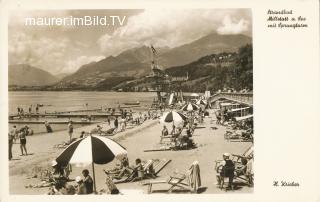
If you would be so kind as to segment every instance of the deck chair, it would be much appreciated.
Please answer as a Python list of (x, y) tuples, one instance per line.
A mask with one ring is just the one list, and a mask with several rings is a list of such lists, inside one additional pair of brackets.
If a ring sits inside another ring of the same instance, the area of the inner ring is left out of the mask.
[[(239, 181), (246, 184), (250, 187), (252, 187), (254, 183), (254, 174), (252, 166), (253, 162), (253, 161), (252, 157), (248, 162), (246, 159), (246, 164), (241, 166), (244, 166), (240, 171), (243, 171), (239, 173), (238, 170), (239, 172), (239, 168), (237, 168), (237, 163), (236, 166), (235, 175), (234, 179), (237, 181)], [(243, 169), (244, 168), (246, 169)]]
[(181, 189), (179, 190), (184, 190), (189, 191), (192, 193), (196, 193), (198, 189), (201, 185), (200, 170), (198, 163), (198, 162), (195, 161), (191, 166), (184, 174), (180, 173), (175, 173), (168, 178), (169, 179), (159, 180), (155, 180), (143, 183), (142, 185), (148, 185), (148, 193), (151, 194), (152, 192), (152, 186), (155, 184), (166, 184), (170, 185), (169, 189), (165, 190), (169, 193), (170, 193), (177, 187)]
[(253, 146), (254, 145), (251, 146), (244, 151), (243, 154), (239, 155), (240, 154), (232, 154), (232, 158), (231, 160), (237, 163), (241, 163), (241, 159), (244, 158), (249, 159), (253, 157), (253, 151), (254, 153)]

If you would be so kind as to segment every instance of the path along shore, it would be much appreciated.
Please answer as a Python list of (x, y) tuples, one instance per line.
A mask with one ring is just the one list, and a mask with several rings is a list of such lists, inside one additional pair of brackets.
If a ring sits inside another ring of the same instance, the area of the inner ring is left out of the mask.
[[(196, 159), (199, 162), (201, 173), (202, 186), (205, 193), (226, 193), (215, 186), (216, 180), (214, 167), (216, 159), (222, 159), (222, 154), (226, 152), (237, 154), (241, 154), (253, 143), (245, 142), (227, 142), (224, 138), (226, 127), (215, 124), (215, 116), (211, 110), (210, 116), (205, 118), (201, 128), (196, 129), (193, 136), (194, 142), (197, 144), (197, 148), (188, 150), (172, 151), (143, 152), (144, 150), (153, 148), (159, 144), (162, 127), (158, 120), (147, 120), (142, 124), (118, 133), (110, 138), (117, 141), (127, 149), (129, 161), (133, 166), (135, 158), (141, 158), (142, 160), (155, 159), (162, 159), (164, 158), (173, 160), (159, 173), (158, 179), (162, 179), (166, 178), (176, 171), (184, 173)], [(56, 158), (63, 149), (54, 148), (54, 145), (61, 143), (68, 140), (68, 136), (67, 131), (53, 132), (55, 133), (27, 137), (27, 146), (28, 152), (32, 155), (24, 156), (20, 156), (20, 149), (19, 144), (14, 144), (13, 149), (13, 159), (9, 163), (10, 194), (45, 194), (49, 188), (25, 188), (25, 185), (32, 184), (38, 184), (41, 180), (37, 178), (30, 178), (32, 171), (35, 167), (49, 167), (52, 160)], [(105, 165), (95, 165), (96, 180), (97, 190), (106, 188), (104, 182), (105, 176), (103, 169), (111, 168), (116, 164), (116, 159), (112, 162)], [(147, 193), (147, 186), (142, 186), (140, 182), (117, 184), (118, 189), (132, 189)], [(82, 131), (89, 131), (96, 127), (96, 125), (92, 125), (74, 129), (74, 137), (79, 137)], [(83, 167), (79, 168), (73, 166), (73, 170), (69, 178), (74, 178), (81, 174)], [(249, 193), (253, 192), (253, 188), (245, 186), (233, 192), (240, 193)], [(168, 189), (168, 185), (153, 186), (155, 190)], [(109, 127), (107, 123), (102, 123), (101, 125), (104, 129)], [(210, 127), (218, 127), (215, 131)], [(90, 165), (87, 169), (92, 173)]]

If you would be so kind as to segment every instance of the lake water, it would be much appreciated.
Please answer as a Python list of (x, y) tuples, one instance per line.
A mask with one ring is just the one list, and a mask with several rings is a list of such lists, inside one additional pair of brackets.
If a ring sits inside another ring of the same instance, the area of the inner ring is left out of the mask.
[(118, 102), (121, 104), (125, 102), (132, 102), (139, 101), (141, 107), (150, 107), (153, 100), (156, 96), (156, 93), (152, 92), (87, 92), (79, 91), (75, 92), (73, 91), (63, 92), (41, 91), (14, 91), (9, 93), (9, 114), (17, 113), (17, 106), (24, 108), (24, 111), (27, 112), (30, 105), (33, 105), (33, 111), (35, 111), (35, 104), (43, 104), (44, 106), (39, 109), (40, 113), (45, 111), (47, 112), (62, 111), (83, 110), (87, 109), (86, 104), (88, 102), (88, 109), (98, 108), (103, 107), (116, 107)]
[[(156, 92), (95, 92), (73, 91), (62, 92), (42, 91), (13, 91), (9, 93), (9, 114), (17, 114), (17, 107), (23, 108), (24, 112), (28, 112), (30, 106), (32, 105), (32, 113), (35, 113), (35, 107), (37, 104), (41, 104), (44, 106), (39, 108), (39, 113), (44, 113), (82, 110), (102, 108), (116, 108), (119, 102), (121, 107), (124, 106), (123, 103), (128, 102), (134, 102), (139, 101), (140, 103), (139, 107), (132, 108), (133, 111), (139, 111), (147, 109), (150, 107), (153, 100), (156, 96)], [(29, 126), (37, 133), (45, 132), (45, 127), (42, 125), (33, 124)], [(51, 125), (55, 131), (60, 130), (66, 129), (66, 125), (58, 125)], [(67, 121), (67, 118), (64, 119), (59, 119), (59, 121)], [(16, 124), (18, 128), (23, 126), (20, 124)], [(82, 125), (75, 125), (75, 127), (79, 127)], [(52, 119), (45, 119), (52, 122)]]

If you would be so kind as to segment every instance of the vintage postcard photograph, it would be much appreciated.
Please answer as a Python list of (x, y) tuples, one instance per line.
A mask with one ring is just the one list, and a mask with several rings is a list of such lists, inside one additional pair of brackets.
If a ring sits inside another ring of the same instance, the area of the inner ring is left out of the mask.
[(8, 133), (9, 195), (85, 195), (170, 194), (253, 194), (255, 185), (254, 166), (254, 152), (253, 55), (252, 8), (156, 9), (95, 9), (20, 10), (8, 13)]
[(0, 149), (1, 169), (0, 201), (8, 202), (49, 201), (53, 200), (86, 202), (91, 201), (182, 201), (186, 202), (239, 201), (269, 202), (273, 201), (320, 202), (319, 159), (320, 68), (319, 19), (319, 0), (288, 0), (256, 2), (252, 0), (223, 1), (217, 0), (152, 1), (138, 0), (106, 1), (90, 0), (65, 1), (39, 0), (11, 1), (4, 0), (0, 4), (0, 87), (0, 127), (2, 132)]

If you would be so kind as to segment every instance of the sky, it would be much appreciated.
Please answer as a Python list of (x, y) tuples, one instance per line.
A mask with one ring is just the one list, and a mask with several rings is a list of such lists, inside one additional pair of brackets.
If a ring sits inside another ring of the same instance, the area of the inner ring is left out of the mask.
[[(10, 13), (8, 25), (9, 38), (8, 45), (9, 64), (27, 64), (47, 71), (55, 75), (62, 74), (69, 74), (76, 71), (83, 65), (94, 61), (98, 61), (109, 56), (116, 56), (125, 50), (145, 45), (149, 46), (151, 44), (155, 47), (168, 47), (173, 48), (193, 41), (213, 32), (221, 34), (244, 34), (251, 37), (252, 28), (251, 9), (204, 9), (174, 10), (154, 9), (151, 10), (125, 9), (120, 10), (31, 10), (14, 12)], [(104, 25), (88, 26), (63, 25), (41, 26), (31, 26), (25, 24), (26, 18), (33, 18), (37, 19), (44, 18), (74, 18), (88, 16), (93, 19), (97, 16), (102, 17), (107, 16), (109, 26)], [(110, 16), (119, 16), (119, 20), (124, 20), (122, 25), (116, 19), (113, 25)]]

